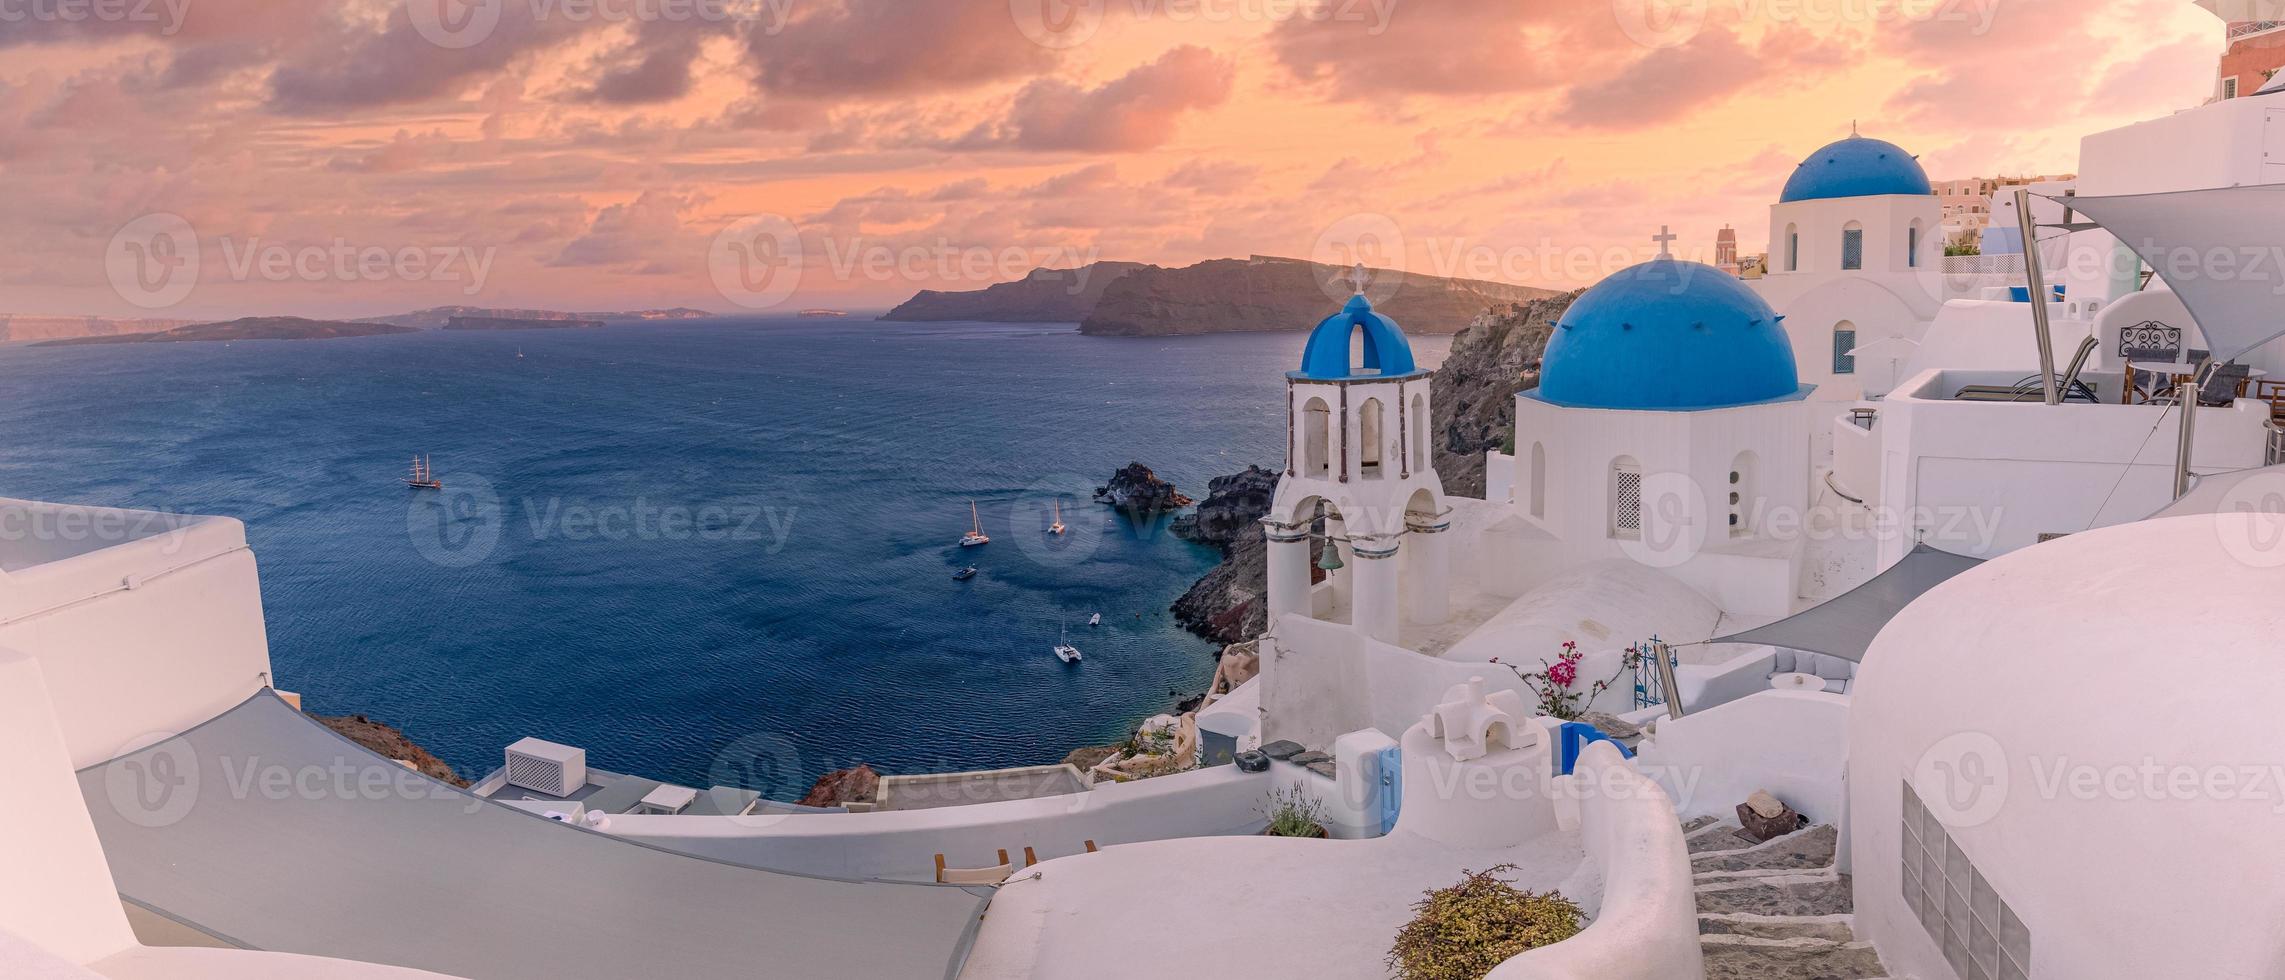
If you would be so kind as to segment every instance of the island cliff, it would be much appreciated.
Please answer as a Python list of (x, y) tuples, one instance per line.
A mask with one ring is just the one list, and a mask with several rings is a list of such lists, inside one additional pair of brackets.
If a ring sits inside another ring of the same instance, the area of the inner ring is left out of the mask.
[(995, 284), (980, 290), (956, 291), (924, 290), (879, 318), (885, 321), (1044, 322), (1067, 323), (1084, 320), (1114, 281), (1147, 265), (1133, 262), (1099, 262), (1073, 269), (1038, 269), (1016, 282)]
[(156, 332), (94, 336), (44, 341), (32, 346), (71, 346), (101, 344), (235, 341), (246, 340), (316, 340), (416, 332), (412, 328), (383, 324), (312, 320), (294, 317), (252, 317), (226, 322), (195, 324)]
[[(1299, 331), (1311, 328), (1337, 309), (1352, 270), (1295, 259), (1255, 256), (1248, 259), (1213, 260), (1180, 269), (1140, 268), (1112, 282), (1080, 327), (1083, 334), (1110, 336), (1165, 336), (1230, 332)], [(1486, 308), (1555, 295), (1546, 290), (1482, 281), (1445, 278), (1369, 269), (1377, 311), (1396, 319), (1409, 334), (1454, 334), (1465, 328)]]

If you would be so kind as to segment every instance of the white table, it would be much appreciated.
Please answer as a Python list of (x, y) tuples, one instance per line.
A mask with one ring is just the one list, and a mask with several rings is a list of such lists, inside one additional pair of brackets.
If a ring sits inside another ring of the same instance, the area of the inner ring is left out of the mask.
[(1769, 680), (1771, 688), (1777, 690), (1799, 690), (1822, 691), (1826, 690), (1826, 683), (1824, 679), (1814, 674), (1800, 672), (1774, 673)]

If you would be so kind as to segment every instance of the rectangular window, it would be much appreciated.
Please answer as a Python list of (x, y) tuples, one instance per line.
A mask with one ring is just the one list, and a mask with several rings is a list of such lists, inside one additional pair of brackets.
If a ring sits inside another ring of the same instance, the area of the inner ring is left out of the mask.
[(1852, 352), (1857, 346), (1855, 329), (1836, 328), (1833, 334), (1833, 370), (1836, 375), (1854, 374), (1854, 357)]
[(1617, 539), (1640, 540), (1642, 535), (1643, 478), (1639, 466), (1620, 465), (1614, 469), (1612, 512), (1612, 533)]
[(2235, 77), (2230, 77), (2222, 80), (2222, 99), (2233, 99), (2237, 97), (2239, 92), (2239, 80)]
[(1908, 267), (1918, 268), (1918, 259), (1920, 232), (1919, 227), (1910, 227), (1908, 231)]
[(1864, 234), (1861, 229), (1849, 229), (1844, 231), (1842, 246), (1842, 269), (1847, 270), (1861, 270), (1863, 266), (1863, 244)]
[(1900, 836), (1901, 890), (1907, 909), (1915, 913), (1957, 975), (1995, 980), (2024, 980), (2030, 975), (2031, 941), (2027, 928), (1949, 834), (1906, 781), (1902, 789), (1902, 832)]

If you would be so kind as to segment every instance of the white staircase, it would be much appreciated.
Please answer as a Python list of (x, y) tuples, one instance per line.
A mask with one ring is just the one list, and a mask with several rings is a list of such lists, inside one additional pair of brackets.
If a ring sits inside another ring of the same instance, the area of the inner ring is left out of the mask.
[(1707, 980), (1866, 980), (1888, 976), (1872, 946), (1855, 938), (1850, 878), (1836, 871), (1837, 830), (1822, 824), (1758, 845), (1743, 835), (1739, 826), (1706, 816), (1683, 825), (1692, 860)]

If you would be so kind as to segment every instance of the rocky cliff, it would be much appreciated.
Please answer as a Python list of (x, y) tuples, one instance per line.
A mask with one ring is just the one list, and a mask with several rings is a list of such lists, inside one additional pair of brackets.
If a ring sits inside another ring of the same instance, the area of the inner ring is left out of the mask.
[(353, 742), (389, 759), (409, 762), (422, 774), (458, 787), (466, 787), (470, 784), (439, 758), (412, 741), (402, 731), (359, 714), (331, 717), (311, 715), (311, 718)]
[[(1308, 330), (1337, 309), (1346, 294), (1350, 270), (1301, 260), (1257, 256), (1247, 259), (1214, 260), (1179, 269), (1142, 267), (1112, 282), (1081, 326), (1081, 333), (1116, 336), (1155, 336), (1228, 332)], [(1487, 308), (1551, 296), (1549, 291), (1498, 283), (1369, 270), (1372, 281), (1377, 310), (1398, 320), (1408, 333), (1451, 334), (1462, 330)]]
[(1020, 281), (996, 284), (974, 291), (924, 290), (879, 318), (886, 321), (1069, 322), (1083, 321), (1114, 281), (1146, 265), (1133, 262), (1099, 262), (1073, 269), (1037, 269)]
[(1514, 444), (1514, 394), (1537, 385), (1542, 357), (1555, 324), (1579, 294), (1572, 293), (1508, 305), (1484, 313), (1455, 338), (1447, 358), (1432, 379), (1434, 462), (1448, 495), (1480, 498), (1485, 492), (1484, 453)]
[(1193, 514), (1176, 520), (1173, 531), (1188, 540), (1221, 547), (1225, 559), (1175, 601), (1171, 608), (1178, 624), (1203, 637), (1226, 645), (1258, 637), (1267, 627), (1266, 590), (1267, 546), (1259, 521), (1268, 514), (1281, 474), (1251, 465), (1244, 472), (1210, 480), (1210, 493)]
[(876, 800), (880, 778), (878, 773), (868, 765), (861, 764), (853, 768), (832, 771), (819, 778), (805, 796), (799, 801), (799, 805), (811, 807), (835, 807), (850, 803), (870, 803)]
[(681, 308), (602, 312), (570, 312), (546, 310), (465, 306), (444, 306), (379, 317), (361, 318), (358, 323), (384, 323), (422, 329), (446, 329), (454, 318), (517, 320), (618, 320), (622, 319), (663, 320), (696, 319), (715, 315), (704, 310)]
[(0, 342), (13, 341), (51, 340), (150, 333), (172, 329), (190, 324), (188, 320), (143, 318), (119, 319), (73, 316), (0, 315)]
[(414, 332), (413, 328), (373, 323), (311, 320), (294, 317), (252, 317), (225, 322), (196, 324), (156, 332), (84, 337), (40, 342), (33, 346), (70, 346), (100, 344), (234, 341), (245, 340), (309, 340), (380, 335)]
[(600, 319), (554, 318), (537, 319), (516, 317), (457, 315), (449, 318), (441, 329), (448, 331), (495, 331), (553, 329), (584, 329), (601, 327), (606, 324)]

